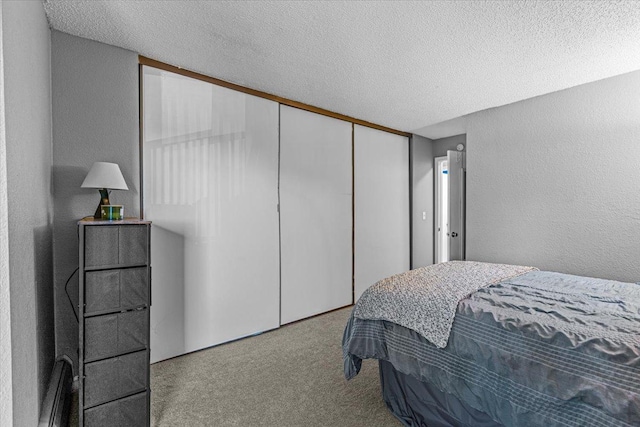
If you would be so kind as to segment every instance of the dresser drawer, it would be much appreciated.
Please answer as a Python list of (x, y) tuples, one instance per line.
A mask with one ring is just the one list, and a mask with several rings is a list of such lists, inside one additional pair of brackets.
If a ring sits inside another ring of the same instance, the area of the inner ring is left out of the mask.
[(87, 427), (124, 427), (143, 426), (148, 425), (148, 392), (144, 392), (139, 394), (134, 395), (89, 409), (84, 412), (84, 425)]
[(137, 392), (141, 392), (147, 389), (148, 382), (149, 362), (148, 351), (142, 351), (86, 364), (84, 368), (84, 407), (96, 406)]
[(84, 323), (84, 359), (89, 360), (94, 360), (137, 350), (148, 348), (149, 331), (148, 320), (148, 309), (130, 311), (85, 318)]
[(143, 265), (148, 263), (149, 229), (147, 225), (111, 225), (107, 226), (85, 226), (84, 256), (85, 268), (95, 269), (103, 267), (107, 268), (122, 265)]
[(126, 310), (149, 305), (149, 269), (146, 267), (134, 268), (94, 271), (87, 272), (85, 276), (85, 314), (89, 315), (93, 313), (112, 310)]

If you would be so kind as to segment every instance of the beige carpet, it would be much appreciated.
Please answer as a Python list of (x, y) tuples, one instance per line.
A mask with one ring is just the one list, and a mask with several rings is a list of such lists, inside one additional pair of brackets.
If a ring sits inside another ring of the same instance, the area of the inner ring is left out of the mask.
[(387, 426), (396, 427), (401, 425), (387, 410), (381, 397), (377, 361), (365, 361), (361, 373), (348, 383), (344, 378), (342, 367), (341, 337), (351, 308), (347, 308), (286, 326), (270, 332), (151, 365), (151, 385), (152, 389), (151, 422), (153, 426), (328, 426), (363, 427)]
[[(401, 425), (387, 410), (381, 398), (377, 361), (365, 360), (360, 375), (348, 382), (343, 378), (341, 338), (351, 307), (291, 324), (270, 332), (151, 365), (151, 426), (224, 426), (367, 427), (397, 427)], [(74, 395), (69, 427), (78, 426), (77, 405), (77, 394)]]

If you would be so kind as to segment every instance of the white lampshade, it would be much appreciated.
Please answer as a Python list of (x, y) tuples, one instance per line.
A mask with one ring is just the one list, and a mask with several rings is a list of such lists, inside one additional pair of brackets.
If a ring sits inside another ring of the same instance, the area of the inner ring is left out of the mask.
[(125, 190), (129, 190), (118, 164), (105, 162), (95, 162), (86, 177), (81, 186), (81, 188), (89, 188)]

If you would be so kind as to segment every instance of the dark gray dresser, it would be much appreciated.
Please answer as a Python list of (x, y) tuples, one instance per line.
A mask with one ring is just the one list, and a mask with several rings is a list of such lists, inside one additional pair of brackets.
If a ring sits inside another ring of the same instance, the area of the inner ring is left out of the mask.
[(150, 422), (149, 353), (149, 308), (151, 303), (150, 222), (134, 219), (107, 221), (87, 219), (79, 221), (79, 309), (79, 426), (148, 426)]

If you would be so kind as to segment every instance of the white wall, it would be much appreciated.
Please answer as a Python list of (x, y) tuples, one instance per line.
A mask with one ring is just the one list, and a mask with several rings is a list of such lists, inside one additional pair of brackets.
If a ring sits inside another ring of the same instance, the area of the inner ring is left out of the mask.
[[(53, 177), (55, 197), (54, 246), (54, 272), (56, 295), (56, 354), (69, 356), (74, 361), (74, 372), (77, 372), (78, 326), (65, 292), (65, 283), (78, 265), (77, 221), (83, 217), (93, 215), (99, 200), (98, 190), (79, 188), (89, 169), (95, 161), (118, 162), (130, 191), (114, 191), (110, 197), (111, 203), (124, 205), (126, 216), (139, 216), (140, 203), (138, 105), (138, 55), (133, 52), (59, 32), (54, 30), (51, 35), (51, 64), (53, 131)], [(69, 291), (77, 305), (78, 279), (76, 274), (69, 283)]]
[(542, 269), (635, 282), (640, 280), (640, 71), (469, 115), (466, 119), (468, 148), (467, 171), (467, 259), (533, 265)]
[[(51, 133), (50, 33), (41, 2), (2, 2), (2, 70), (4, 74), (4, 111), (6, 147), (6, 158), (0, 160), (6, 163), (6, 194), (9, 212), (6, 216), (7, 232), (3, 234), (3, 249), (8, 248), (8, 276), (10, 285), (11, 363), (12, 410), (7, 410), (6, 393), (4, 382), (6, 371), (2, 369), (3, 379), (0, 421), (1, 425), (30, 426), (38, 423), (41, 402), (49, 379), (54, 360), (52, 263), (52, 217), (51, 160), (52, 156)], [(3, 281), (6, 280), (6, 253), (2, 261)], [(3, 322), (7, 319), (2, 312)]]

